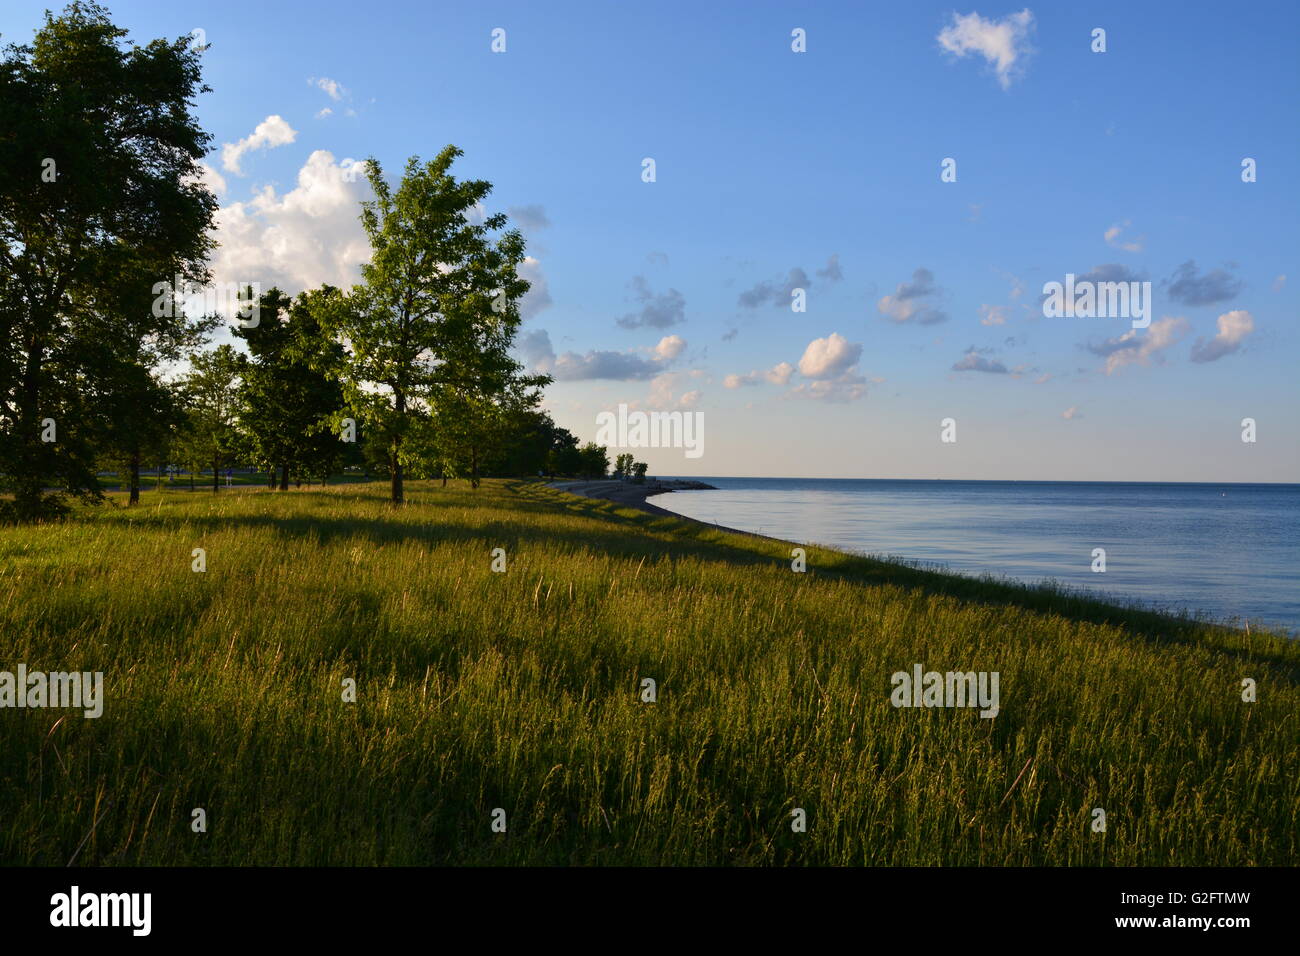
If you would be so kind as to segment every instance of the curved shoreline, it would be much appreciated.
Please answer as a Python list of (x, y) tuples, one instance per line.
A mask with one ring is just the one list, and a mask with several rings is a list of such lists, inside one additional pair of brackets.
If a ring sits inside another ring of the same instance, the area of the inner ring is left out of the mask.
[(707, 522), (651, 504), (647, 499), (652, 496), (682, 490), (718, 490), (713, 486), (701, 482), (673, 480), (648, 482), (641, 484), (606, 479), (593, 481), (575, 480), (548, 482), (547, 487), (580, 497), (603, 500), (622, 506), (637, 509), (653, 515), (670, 517), (706, 528), (732, 534), (743, 535), (783, 543), (798, 544), (784, 539)]

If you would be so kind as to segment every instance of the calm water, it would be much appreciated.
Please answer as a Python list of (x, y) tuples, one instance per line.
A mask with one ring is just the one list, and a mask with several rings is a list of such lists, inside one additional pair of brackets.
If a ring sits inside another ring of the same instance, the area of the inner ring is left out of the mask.
[[(921, 481), (870, 480), (702, 478), (720, 490), (672, 493), (654, 498), (657, 505), (697, 519), (805, 543), (817, 543), (868, 554), (897, 556), (969, 574), (991, 573), (1031, 582), (1045, 579), (1154, 606), (1202, 614), (1219, 620), (1246, 619), (1297, 633), (1300, 629), (1300, 485)], [(1091, 572), (1093, 548), (1106, 549), (1106, 574)]]

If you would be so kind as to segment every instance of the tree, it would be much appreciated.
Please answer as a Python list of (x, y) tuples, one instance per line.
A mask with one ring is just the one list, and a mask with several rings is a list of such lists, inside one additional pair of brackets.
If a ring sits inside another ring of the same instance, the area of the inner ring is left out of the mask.
[(646, 477), (646, 473), (648, 469), (648, 464), (644, 462), (634, 462), (632, 469), (632, 474), (633, 480), (637, 483), (644, 483)]
[(183, 379), (183, 389), (187, 400), (188, 432), (192, 458), (213, 469), (213, 494), (219, 491), (219, 473), (222, 466), (230, 463), (242, 440), (238, 430), (239, 376), (244, 363), (230, 345), (222, 345), (213, 351), (190, 355), (191, 372)]
[(604, 446), (597, 445), (593, 442), (588, 442), (580, 449), (581, 467), (581, 473), (588, 478), (598, 477), (603, 478), (609, 469), (609, 460), (607, 450)]
[[(187, 38), (125, 47), (125, 31), (113, 25), (100, 5), (76, 2), (56, 18), (50, 13), (30, 46), (7, 46), (0, 62), (0, 437), (0, 474), (14, 496), (7, 512), (22, 521), (62, 511), (61, 494), (45, 495), (47, 485), (90, 501), (100, 497), (95, 471), (97, 429), (106, 421), (95, 403), (143, 382), (123, 352), (97, 348), (112, 313), (86, 305), (108, 297), (100, 293), (139, 279), (141, 269), (167, 265), (194, 281), (206, 281), (205, 263), (216, 200), (201, 183), (198, 164), (210, 141), (191, 112), (195, 95), (202, 91), (199, 55)], [(56, 423), (57, 441), (44, 441), (46, 419)]]
[(476, 222), (476, 210), (493, 187), (483, 180), (456, 181), (449, 169), (462, 152), (450, 145), (424, 166), (411, 157), (396, 191), (390, 187), (377, 160), (368, 160), (367, 175), (376, 198), (363, 204), (362, 221), (372, 247), (372, 260), (362, 267), (363, 283), (331, 314), (330, 331), (348, 346), (342, 376), (347, 402), (386, 452), (393, 503), (404, 501), (404, 468), (408, 463), (407, 440), (418, 427), (428, 427), (434, 391), (450, 387), (475, 396), (499, 395), (520, 367), (507, 353), (519, 324), (518, 301), (530, 287), (516, 272), (524, 257), (524, 240), (518, 230), (509, 230), (494, 241), (491, 234), (506, 227), (507, 217), (500, 213)]
[(327, 477), (342, 455), (341, 441), (330, 425), (344, 406), (343, 390), (336, 377), (344, 349), (322, 332), (321, 316), (338, 301), (339, 291), (328, 286), (302, 294), (294, 301), (274, 287), (260, 297), (257, 326), (237, 329), (235, 334), (247, 342), (251, 355), (241, 371), (241, 428), (248, 440), (246, 451), (253, 460), (280, 466), (279, 488), (287, 490), (291, 473), (301, 481), (302, 476)]
[(633, 455), (629, 453), (623, 453), (616, 457), (614, 469), (614, 477), (621, 479), (631, 476), (634, 462)]

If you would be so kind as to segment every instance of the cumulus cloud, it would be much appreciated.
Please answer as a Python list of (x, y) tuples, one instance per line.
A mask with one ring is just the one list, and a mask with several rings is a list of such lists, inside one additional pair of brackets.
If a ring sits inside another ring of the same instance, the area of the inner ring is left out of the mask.
[[(815, 339), (809, 343), (798, 364), (799, 375), (812, 380), (786, 390), (785, 397), (795, 399), (809, 399), (837, 403), (854, 401), (866, 396), (866, 381), (858, 375), (857, 366), (862, 350), (861, 343), (850, 343), (837, 332), (826, 337)], [(782, 370), (788, 380), (789, 370), (778, 365), (773, 371)]]
[(1195, 262), (1190, 259), (1179, 266), (1171, 278), (1167, 280), (1168, 294), (1173, 301), (1189, 306), (1211, 305), (1230, 300), (1238, 294), (1242, 287), (1242, 281), (1223, 269), (1216, 269), (1203, 275), (1199, 274)]
[(1034, 16), (1027, 8), (998, 20), (985, 19), (975, 12), (965, 15), (952, 14), (950, 23), (937, 36), (941, 48), (959, 58), (973, 54), (983, 57), (992, 68), (1002, 89), (1006, 90), (1023, 70), (1023, 61), (1033, 52), (1028, 43), (1028, 37), (1034, 26)]
[(686, 347), (686, 341), (675, 334), (662, 338), (654, 349), (655, 355), (662, 360), (672, 360), (678, 357)]
[(547, 228), (551, 225), (544, 208), (541, 204), (526, 204), (528, 205), (510, 206), (507, 210), (509, 216), (523, 230), (539, 230)]
[(987, 358), (990, 349), (979, 349), (972, 345), (952, 367), (952, 371), (972, 371), (996, 374), (1007, 374), (1008, 370), (1004, 363), (999, 360)]
[(663, 337), (652, 350), (630, 350), (626, 351), (592, 350), (582, 353), (567, 351), (557, 356), (545, 329), (535, 329), (522, 334), (516, 341), (516, 349), (534, 371), (552, 375), (558, 381), (614, 380), (619, 381), (649, 380), (665, 372), (665, 367), (682, 354), (687, 343), (677, 335)]
[(1128, 364), (1149, 365), (1152, 359), (1163, 361), (1162, 353), (1181, 339), (1187, 330), (1187, 319), (1180, 317), (1166, 317), (1153, 323), (1143, 333), (1136, 329), (1130, 329), (1121, 335), (1096, 344), (1084, 346), (1091, 354), (1106, 358), (1105, 371), (1108, 376)]
[(326, 283), (345, 288), (360, 280), (360, 265), (371, 257), (370, 245), (359, 220), (359, 202), (372, 197), (364, 177), (348, 176), (348, 161), (337, 164), (327, 150), (314, 151), (298, 174), (296, 187), (280, 196), (270, 185), (257, 192), (251, 200), (223, 205), (217, 213), (215, 235), (219, 245), (211, 260), (215, 282), (259, 283), (264, 290), (274, 285), (291, 294)]
[(629, 284), (633, 291), (633, 299), (642, 305), (638, 312), (629, 313), (616, 321), (620, 327), (631, 329), (642, 327), (657, 328), (664, 328), (683, 322), (685, 301), (684, 297), (679, 291), (670, 288), (666, 293), (654, 294), (644, 276), (634, 276)]
[(1219, 316), (1217, 320), (1217, 334), (1208, 341), (1198, 338), (1191, 351), (1191, 361), (1201, 363), (1210, 362), (1238, 351), (1243, 340), (1254, 331), (1253, 316), (1246, 310), (1234, 310)]
[(1131, 225), (1130, 219), (1119, 224), (1113, 225), (1105, 231), (1103, 237), (1107, 244), (1115, 248), (1134, 253), (1142, 251), (1145, 235), (1128, 241), (1120, 241), (1121, 233)]
[(1062, 418), (1066, 420), (1072, 420), (1078, 417), (1082, 417), (1078, 411), (1078, 406), (1072, 406), (1062, 412)]
[(297, 133), (279, 114), (269, 116), (257, 125), (253, 133), (237, 142), (224, 144), (222, 148), (222, 166), (226, 171), (242, 176), (241, 162), (245, 154), (253, 150), (268, 149), (289, 144), (295, 141)]
[(799, 374), (812, 379), (830, 379), (838, 377), (855, 365), (861, 356), (862, 346), (858, 343), (851, 343), (838, 333), (832, 333), (829, 337), (814, 339), (807, 347), (798, 364)]
[(941, 291), (935, 284), (933, 275), (928, 269), (919, 268), (914, 271), (912, 283), (899, 283), (894, 294), (882, 297), (877, 304), (878, 312), (897, 323), (913, 321), (923, 325), (936, 324), (947, 319), (948, 315), (929, 303), (937, 299)]
[(624, 352), (600, 350), (592, 350), (585, 353), (566, 352), (557, 357), (552, 368), (546, 370), (559, 381), (577, 381), (603, 379), (624, 381), (650, 379), (662, 370), (658, 363), (632, 352)]
[(799, 267), (793, 267), (784, 280), (778, 279), (763, 281), (749, 289), (740, 293), (737, 304), (747, 308), (755, 308), (767, 304), (779, 307), (790, 305), (793, 290), (797, 288), (808, 289), (811, 285), (811, 281), (804, 270)]

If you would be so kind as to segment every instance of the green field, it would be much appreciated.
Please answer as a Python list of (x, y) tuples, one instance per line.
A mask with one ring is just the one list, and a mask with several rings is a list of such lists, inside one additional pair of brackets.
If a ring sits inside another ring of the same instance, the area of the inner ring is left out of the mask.
[[(1063, 592), (948, 576), (814, 548), (805, 574), (791, 572), (789, 546), (563, 495), (532, 482), (492, 482), (479, 488), (412, 483), (407, 506), (394, 510), (381, 483), (287, 491), (144, 492), (140, 507), (125, 509), (119, 495), (60, 524), (0, 528), (0, 669), (104, 671), (106, 704), (98, 720), (72, 710), (0, 709), (0, 864), (691, 864), (1294, 865), (1300, 846), (1300, 643), (1095, 603)], [(890, 675), (919, 663), (929, 670), (998, 671), (1002, 710), (993, 720), (966, 709), (892, 707)], [(642, 678), (657, 681), (658, 701), (641, 702)], [(1258, 702), (1242, 702), (1242, 678), (1257, 681)], [(192, 832), (192, 809), (205, 808), (208, 832)], [(207, 572), (191, 570), (193, 548), (206, 549)], [(490, 569), (495, 547), (506, 549), (506, 572)], [(807, 832), (791, 831), (794, 809), (806, 811)], [(356, 679), (356, 703), (341, 699), (344, 679)], [(493, 809), (505, 810), (506, 833), (492, 831)], [(1106, 832), (1093, 832), (1094, 808), (1105, 810)]]

